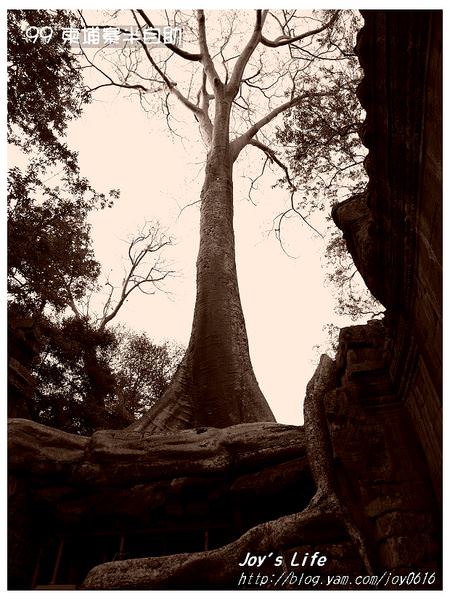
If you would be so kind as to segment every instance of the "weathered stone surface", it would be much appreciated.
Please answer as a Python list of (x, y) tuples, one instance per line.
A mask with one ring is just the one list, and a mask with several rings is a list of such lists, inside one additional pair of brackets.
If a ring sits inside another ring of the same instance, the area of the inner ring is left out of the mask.
[[(378, 320), (366, 325), (343, 329), (336, 363), (324, 355), (308, 387), (305, 402), (305, 432), (308, 457), (317, 490), (308, 507), (288, 518), (283, 517), (255, 527), (234, 542), (214, 551), (163, 558), (139, 559), (101, 565), (91, 570), (83, 586), (90, 589), (179, 589), (192, 587), (217, 588), (234, 588), (242, 570), (235, 563), (249, 551), (256, 554), (276, 550), (287, 555), (296, 549), (324, 551), (328, 558), (327, 569), (322, 572), (350, 574), (377, 573), (385, 569), (412, 569), (437, 568), (439, 552), (436, 536), (438, 524), (435, 518), (435, 501), (429, 483), (426, 464), (405, 410), (392, 389), (386, 397), (386, 386), (389, 381), (389, 358), (386, 327)], [(253, 486), (257, 494), (261, 483), (264, 491), (263, 471), (236, 481), (235, 488)], [(366, 385), (363, 389), (353, 382), (363, 371)], [(364, 365), (364, 369), (355, 371), (355, 365)], [(290, 461), (291, 469), (298, 461)], [(200, 585), (198, 579), (198, 572), (202, 573)]]
[[(329, 548), (329, 561), (322, 574), (374, 573), (383, 568), (403, 568), (408, 558), (410, 568), (418, 569), (437, 564), (436, 524), (433, 518), (434, 501), (424, 460), (397, 395), (385, 387), (389, 379), (389, 346), (386, 327), (377, 320), (366, 325), (343, 329), (336, 362), (324, 356), (306, 391), (304, 428), (272, 424), (246, 424), (223, 429), (188, 430), (169, 435), (106, 431), (81, 439), (19, 419), (10, 422), (18, 443), (11, 444), (18, 456), (27, 454), (28, 460), (15, 460), (17, 474), (32, 483), (34, 500), (47, 516), (47, 523), (64, 530), (107, 531), (115, 526), (117, 530), (167, 528), (181, 532), (187, 520), (201, 528), (216, 519), (228, 519), (231, 524), (236, 511), (248, 526), (253, 515), (259, 523), (241, 535), (237, 527), (235, 540), (216, 549), (200, 552), (106, 562), (91, 570), (84, 583), (85, 589), (239, 589), (238, 578), (251, 572), (237, 565), (247, 553), (275, 552), (289, 556), (296, 550), (306, 552)], [(413, 511), (420, 523), (420, 532), (411, 528), (411, 520), (403, 517)], [(39, 438), (40, 454), (35, 462), (33, 457), (34, 438)], [(273, 508), (272, 517), (259, 512), (262, 506)], [(286, 496), (294, 499), (288, 507), (282, 502)], [(55, 486), (54, 473), (59, 473), (59, 484)], [(420, 552), (411, 548), (420, 540)], [(61, 446), (63, 452), (59, 457), (54, 450)], [(366, 385), (360, 385), (361, 372)], [(282, 516), (287, 509), (292, 515)]]
[(427, 514), (432, 514), (437, 512), (432, 498), (430, 494), (430, 486), (427, 478), (422, 478), (422, 480), (413, 480), (408, 483), (408, 494), (405, 494), (405, 489), (402, 481), (393, 481), (389, 482), (382, 480), (362, 491), (367, 500), (366, 505), (366, 512), (369, 517), (376, 518), (393, 511), (421, 511)]
[(332, 217), (338, 227), (343, 231), (348, 250), (352, 255), (355, 265), (365, 281), (367, 286), (375, 297), (382, 301), (383, 293), (383, 284), (374, 265), (378, 263), (376, 230), (373, 216), (367, 204), (367, 194), (363, 193), (352, 197), (334, 206), (332, 210)]
[(402, 568), (411, 570), (411, 565), (422, 565), (425, 570), (432, 564), (436, 568), (435, 556), (438, 551), (438, 546), (434, 537), (423, 533), (419, 533), (414, 535), (404, 536), (390, 537), (381, 544), (380, 553), (387, 568), (394, 569)]
[[(315, 490), (307, 460), (303, 427), (281, 425), (273, 423), (245, 424), (223, 429), (205, 428), (162, 435), (132, 432), (99, 431), (90, 438), (74, 436), (21, 419), (10, 420), (10, 473), (32, 486), (35, 512), (45, 513), (48, 527), (61, 529), (67, 533), (90, 531), (152, 530), (165, 527), (182, 528), (187, 517), (192, 527), (202, 530), (212, 524), (227, 523), (236, 530), (230, 533), (231, 537), (238, 537), (243, 530), (256, 523), (302, 509), (314, 494)], [(260, 495), (261, 503), (254, 507), (255, 493)]]
[(357, 52), (365, 74), (357, 93), (367, 114), (361, 137), (369, 152), (365, 163), (369, 181), (366, 193), (347, 200), (333, 209), (334, 220), (343, 231), (349, 249), (359, 270), (371, 291), (385, 305), (390, 330), (391, 356), (390, 374), (395, 389), (399, 391), (411, 417), (427, 458), (437, 499), (441, 497), (442, 349), (442, 40), (442, 11), (391, 11), (361, 11), (366, 22), (358, 37)]
[[(436, 501), (430, 483), (426, 461), (407, 411), (395, 389), (389, 373), (390, 357), (389, 329), (380, 321), (371, 321), (365, 326), (350, 327), (342, 330), (336, 359), (338, 374), (335, 388), (324, 395), (324, 407), (334, 455), (334, 469), (337, 493), (367, 544), (372, 564), (381, 569), (406, 567), (425, 570), (434, 560), (435, 569), (439, 562), (437, 538), (439, 523)], [(416, 549), (420, 537), (421, 547)]]
[[(301, 542), (302, 546), (332, 543), (334, 549), (341, 545), (339, 555), (358, 572), (371, 568), (365, 541), (335, 492), (332, 452), (323, 406), (323, 397), (336, 384), (336, 373), (334, 361), (323, 355), (317, 370), (308, 386), (307, 398), (305, 404), (305, 433), (311, 469), (316, 485), (316, 493), (309, 504), (303, 511), (256, 526), (232, 543), (214, 551), (176, 556), (130, 560), (117, 563), (107, 563), (94, 568), (84, 581), (84, 587), (90, 589), (188, 589), (192, 587), (210, 589), (237, 588), (241, 573), (248, 574), (248, 569), (244, 571), (237, 564), (247, 553), (262, 554), (266, 552), (288, 553)], [(336, 562), (330, 559), (330, 565), (334, 568)], [(201, 572), (202, 576), (200, 583), (197, 576)]]
[(382, 515), (376, 520), (375, 533), (375, 539), (378, 541), (401, 535), (407, 532), (413, 533), (434, 532), (434, 525), (432, 517), (429, 512), (411, 511), (393, 511)]
[[(318, 370), (309, 387), (310, 412), (306, 418), (306, 432), (300, 427), (271, 424), (247, 424), (219, 430), (211, 429), (180, 432), (177, 436), (152, 436), (134, 433), (129, 439), (114, 432), (99, 432), (87, 442), (81, 439), (84, 455), (80, 460), (78, 445), (72, 475), (67, 474), (66, 485), (52, 490), (55, 458), (51, 451), (41, 453), (40, 463), (50, 458), (50, 479), (45, 485), (42, 466), (28, 462), (28, 481), (33, 481), (33, 472), (40, 476), (34, 484), (38, 506), (47, 506), (47, 517), (54, 527), (83, 526), (83, 515), (88, 526), (102, 528), (101, 509), (105, 514), (104, 524), (122, 521), (122, 528), (133, 519), (133, 511), (137, 506), (136, 523), (146, 526), (146, 516), (161, 507), (170, 518), (171, 528), (181, 525), (190, 511), (191, 519), (202, 513), (197, 501), (190, 504), (190, 498), (207, 497), (206, 509), (211, 520), (211, 506), (215, 499), (220, 499), (224, 489), (230, 489), (230, 499), (239, 496), (235, 507), (245, 519), (245, 503), (241, 495), (252, 484), (269, 490), (276, 483), (278, 494), (273, 494), (274, 506), (278, 504), (286, 511), (281, 498), (286, 494), (293, 499), (290, 509), (294, 514), (263, 522), (217, 550), (156, 558), (136, 559), (103, 564), (95, 568), (86, 579), (85, 587), (92, 589), (155, 589), (238, 587), (238, 578), (242, 570), (237, 563), (249, 552), (290, 552), (291, 548), (331, 543), (335, 545), (344, 544), (342, 552), (349, 564), (357, 565), (357, 570), (366, 568), (365, 554), (356, 530), (333, 491), (331, 450), (325, 430), (321, 432), (324, 416), (321, 407), (321, 397), (334, 384), (334, 363), (325, 357), (321, 361), (327, 375)], [(133, 461), (147, 469), (148, 464), (159, 464), (158, 472), (149, 470), (148, 480), (157, 479), (154, 483), (129, 486), (137, 474), (127, 475), (119, 469), (122, 461), (128, 466)], [(77, 497), (76, 487), (81, 484), (82, 464), (92, 465), (95, 459), (106, 467), (109, 461), (119, 467), (109, 472), (109, 478), (85, 479)], [(37, 425), (42, 445), (46, 440), (50, 449), (61, 443), (60, 433)], [(306, 444), (309, 448), (308, 455), (318, 464), (312, 469), (317, 492), (308, 505), (315, 488), (308, 482), (310, 470), (305, 460)], [(120, 495), (110, 484), (116, 483), (119, 471), (128, 482)], [(28, 434), (34, 424), (16, 420), (12, 424), (16, 430), (24, 427)], [(273, 509), (271, 503), (255, 505), (253, 496), (253, 513), (262, 509)], [(183, 478), (179, 476), (180, 459), (186, 459)], [(20, 474), (24, 475), (24, 465), (20, 460), (17, 464)], [(232, 460), (215, 460), (221, 453)], [(64, 442), (72, 448), (71, 436)], [(219, 517), (227, 514), (221, 505)], [(215, 481), (225, 475), (228, 480)], [(29, 435), (20, 437), (29, 442)], [(89, 493), (86, 484), (94, 490)]]
[(70, 477), (75, 466), (83, 458), (89, 438), (68, 433), (24, 419), (10, 419), (8, 425), (8, 452), (10, 472), (15, 474), (32, 473), (39, 476), (44, 474), (48, 477)]
[(233, 470), (250, 470), (304, 455), (306, 451), (303, 428), (275, 423), (256, 423), (242, 424), (223, 429), (205, 428), (162, 434), (153, 434), (125, 431), (98, 431), (90, 438), (74, 435), (23, 419), (10, 419), (9, 450), (11, 471), (22, 475), (26, 474), (52, 477), (56, 474), (73, 482), (95, 484), (128, 485), (155, 480), (202, 474), (215, 474)]
[(8, 479), (8, 497), (9, 501), (8, 520), (8, 589), (27, 589), (31, 587), (36, 549), (33, 543), (33, 522), (31, 508), (30, 489), (26, 482), (17, 479), (10, 475)]

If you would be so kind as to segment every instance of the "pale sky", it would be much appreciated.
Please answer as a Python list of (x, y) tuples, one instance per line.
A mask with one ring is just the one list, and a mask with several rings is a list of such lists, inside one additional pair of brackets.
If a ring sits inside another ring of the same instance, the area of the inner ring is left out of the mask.
[[(136, 97), (113, 87), (96, 92), (94, 102), (85, 108), (83, 117), (70, 125), (68, 139), (70, 147), (78, 150), (81, 171), (99, 191), (118, 187), (122, 195), (113, 208), (92, 215), (95, 254), (107, 273), (112, 268), (111, 280), (120, 283), (127, 249), (126, 240), (146, 221), (157, 220), (178, 243), (164, 253), (177, 275), (164, 285), (171, 295), (160, 293), (150, 296), (134, 293), (116, 318), (137, 330), (144, 330), (157, 342), (169, 339), (187, 345), (191, 328), (195, 295), (195, 265), (198, 243), (199, 216), (198, 205), (179, 212), (182, 207), (199, 199), (203, 175), (204, 151), (193, 116), (186, 108), (172, 101), (177, 129), (184, 139), (171, 136), (162, 114), (145, 114)], [(248, 148), (238, 160), (234, 168), (236, 257), (241, 298), (246, 321), (252, 361), (259, 384), (278, 421), (295, 424), (303, 423), (302, 405), (306, 386), (314, 371), (315, 345), (323, 343), (326, 338), (322, 328), (326, 323), (351, 324), (334, 315), (331, 290), (325, 286), (320, 257), (324, 250), (323, 241), (298, 219), (284, 221), (284, 238), (290, 254), (299, 257), (294, 260), (285, 255), (271, 230), (273, 219), (288, 202), (288, 191), (271, 187), (282, 172), (268, 169), (252, 196), (257, 206), (248, 201), (249, 177), (255, 177), (261, 170), (263, 156), (254, 148)], [(315, 224), (324, 230), (323, 216), (318, 216)], [(281, 115), (274, 123), (281, 125)]]

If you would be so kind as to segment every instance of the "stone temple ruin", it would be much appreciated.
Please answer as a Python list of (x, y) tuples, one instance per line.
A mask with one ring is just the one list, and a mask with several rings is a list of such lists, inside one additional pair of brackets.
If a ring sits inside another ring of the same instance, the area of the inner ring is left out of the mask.
[[(390, 581), (361, 580), (360, 589), (403, 589), (391, 577), (413, 573), (430, 574), (412, 589), (441, 588), (441, 427), (442, 343), (441, 64), (442, 14), (438, 11), (376, 11), (361, 11), (366, 22), (359, 35), (357, 50), (365, 75), (358, 94), (367, 115), (361, 138), (369, 150), (366, 166), (370, 182), (366, 193), (336, 206), (332, 216), (344, 235), (357, 267), (373, 294), (387, 307), (385, 319), (341, 330), (336, 361), (323, 356), (306, 392), (303, 427), (266, 423), (248, 423), (221, 429), (205, 428), (153, 435), (130, 431), (98, 431), (88, 438), (69, 434), (23, 419), (10, 419), (9, 470), (9, 586), (16, 589), (279, 589), (278, 574), (301, 571), (288, 565), (292, 556), (326, 555), (326, 564), (302, 567), (304, 575), (332, 575), (335, 589), (354, 589), (344, 577), (391, 575)], [(247, 554), (260, 555), (283, 555), (283, 565), (240, 566)], [(23, 391), (29, 386), (18, 355), (13, 358), (14, 385)], [(302, 583), (302, 589), (326, 587), (326, 581), (310, 578)], [(301, 589), (293, 577), (283, 584), (283, 589)]]

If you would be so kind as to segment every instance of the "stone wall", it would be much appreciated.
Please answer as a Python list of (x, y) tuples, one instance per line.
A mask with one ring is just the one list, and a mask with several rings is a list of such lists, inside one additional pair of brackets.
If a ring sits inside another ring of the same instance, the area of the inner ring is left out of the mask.
[(356, 264), (372, 293), (386, 307), (392, 358), (389, 369), (394, 391), (407, 408), (425, 453), (437, 498), (441, 498), (442, 384), (442, 74), (442, 11), (379, 11), (362, 11), (365, 24), (359, 35), (357, 51), (365, 75), (357, 94), (367, 114), (361, 137), (369, 151), (365, 166), (370, 180), (367, 193), (351, 199), (335, 208), (333, 214), (336, 223), (342, 229)]
[(394, 573), (408, 572), (415, 568), (436, 570), (439, 564), (440, 528), (439, 513), (423, 451), (401, 397), (397, 393), (390, 371), (393, 344), (389, 336), (389, 330), (382, 321), (373, 321), (364, 326), (349, 327), (341, 330), (339, 348), (336, 359), (337, 371), (336, 388), (325, 394), (324, 404), (334, 457), (334, 465), (340, 497), (368, 541), (373, 560), (378, 569), (391, 569)]

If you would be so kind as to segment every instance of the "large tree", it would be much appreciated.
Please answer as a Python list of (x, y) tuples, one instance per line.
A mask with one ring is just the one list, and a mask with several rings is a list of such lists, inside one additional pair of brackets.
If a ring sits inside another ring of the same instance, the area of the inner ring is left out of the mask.
[[(115, 86), (136, 90), (143, 101), (157, 90), (165, 89), (167, 118), (170, 123), (170, 101), (172, 97), (183, 104), (197, 122), (206, 148), (205, 178), (201, 194), (200, 223), (200, 243), (197, 261), (197, 291), (191, 337), (184, 357), (168, 389), (155, 407), (131, 428), (136, 430), (163, 431), (200, 425), (226, 427), (235, 423), (275, 420), (257, 382), (250, 361), (247, 336), (237, 280), (233, 223), (233, 167), (244, 149), (250, 146), (263, 153), (268, 160), (287, 171), (266, 135), (273, 133), (269, 126), (282, 112), (310, 103), (317, 105), (317, 98), (333, 98), (340, 82), (322, 78), (318, 64), (321, 52), (327, 52), (329, 57), (338, 56), (341, 39), (349, 34), (345, 24), (348, 14), (337, 11), (322, 11), (300, 16), (294, 11), (278, 11), (257, 10), (253, 17), (242, 11), (220, 14), (208, 31), (204, 10), (198, 10), (193, 14), (181, 11), (166, 13), (169, 25), (183, 27), (188, 50), (167, 42), (164, 49), (148, 47), (143, 40), (121, 51), (123, 62), (113, 72), (102, 66), (85, 51), (85, 59), (104, 79), (94, 89)], [(154, 27), (153, 16), (141, 9), (132, 12), (136, 26), (141, 30)], [(293, 46), (304, 48), (308, 57), (294, 61), (290, 51)]]

